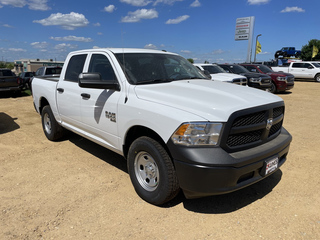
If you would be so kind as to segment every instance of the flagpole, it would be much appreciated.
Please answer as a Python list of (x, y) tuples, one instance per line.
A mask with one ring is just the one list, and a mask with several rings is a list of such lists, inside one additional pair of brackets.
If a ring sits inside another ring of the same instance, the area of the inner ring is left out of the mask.
[(258, 37), (262, 35), (263, 34), (260, 34), (256, 36), (256, 42), (255, 47), (255, 51), (254, 64), (256, 61), (256, 56), (257, 52), (256, 54), (257, 49), (257, 45)]

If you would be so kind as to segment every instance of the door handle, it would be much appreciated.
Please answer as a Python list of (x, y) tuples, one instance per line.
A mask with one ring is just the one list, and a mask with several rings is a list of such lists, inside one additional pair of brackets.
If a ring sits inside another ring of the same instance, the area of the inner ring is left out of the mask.
[(61, 93), (65, 92), (64, 91), (64, 89), (62, 88), (57, 88), (57, 91)]
[(84, 98), (89, 99), (90, 98), (90, 94), (84, 93), (83, 93), (80, 95)]

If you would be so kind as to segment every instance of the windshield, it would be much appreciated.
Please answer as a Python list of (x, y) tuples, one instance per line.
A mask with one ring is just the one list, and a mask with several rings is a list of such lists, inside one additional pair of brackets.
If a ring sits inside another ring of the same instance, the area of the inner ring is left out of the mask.
[(180, 56), (176, 55), (168, 54), (146, 53), (122, 53), (120, 54), (115, 54), (124, 71), (125, 72), (129, 82), (132, 84), (144, 84), (164, 82), (168, 82), (177, 80), (188, 79), (209, 79), (202, 72), (195, 67), (187, 60)]
[(275, 72), (273, 70), (268, 67), (264, 65), (259, 65), (258, 68), (262, 70), (261, 71), (264, 73), (266, 73)]
[(222, 73), (226, 73), (226, 71), (219, 66), (215, 65), (203, 65), (202, 67), (203, 69), (208, 71), (211, 74)]
[(315, 67), (320, 68), (320, 64), (318, 63), (312, 63)]
[(229, 66), (231, 70), (232, 68), (232, 72), (238, 74), (244, 73), (248, 73), (249, 71), (245, 68), (243, 66), (235, 65), (231, 65)]

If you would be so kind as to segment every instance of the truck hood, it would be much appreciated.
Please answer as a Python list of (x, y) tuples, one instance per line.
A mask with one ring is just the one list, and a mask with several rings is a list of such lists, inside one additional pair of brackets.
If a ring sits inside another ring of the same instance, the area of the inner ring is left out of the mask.
[(259, 73), (254, 73), (248, 72), (250, 73), (245, 72), (247, 73), (241, 73), (241, 75), (243, 75), (247, 77), (248, 78), (260, 78), (258, 77), (266, 78), (270, 78), (268, 75)]
[(248, 87), (216, 81), (204, 80), (181, 80), (168, 83), (164, 83), (144, 85), (137, 85), (134, 89), (136, 96), (140, 99), (164, 105), (194, 114), (201, 117), (205, 120), (210, 121), (220, 121), (225, 122), (233, 112), (240, 110), (267, 104), (284, 101), (281, 98), (273, 94), (260, 90)]
[(293, 77), (293, 75), (289, 73), (281, 72), (269, 72), (271, 73), (266, 73), (266, 74), (271, 76), (272, 77), (285, 76), (289, 77)]
[(244, 76), (231, 73), (218, 73), (214, 74), (210, 74), (212, 78), (211, 78), (212, 80), (223, 81), (232, 81), (233, 79), (237, 79), (242, 78), (246, 79), (246, 77)]

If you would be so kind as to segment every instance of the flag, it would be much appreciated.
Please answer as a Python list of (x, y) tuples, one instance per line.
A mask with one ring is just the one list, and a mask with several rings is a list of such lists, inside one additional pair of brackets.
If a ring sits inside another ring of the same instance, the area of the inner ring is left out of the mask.
[(318, 49), (317, 47), (313, 45), (312, 58), (313, 58), (317, 55), (319, 50)]
[(256, 54), (260, 53), (261, 51), (261, 45), (257, 39), (256, 48)]

